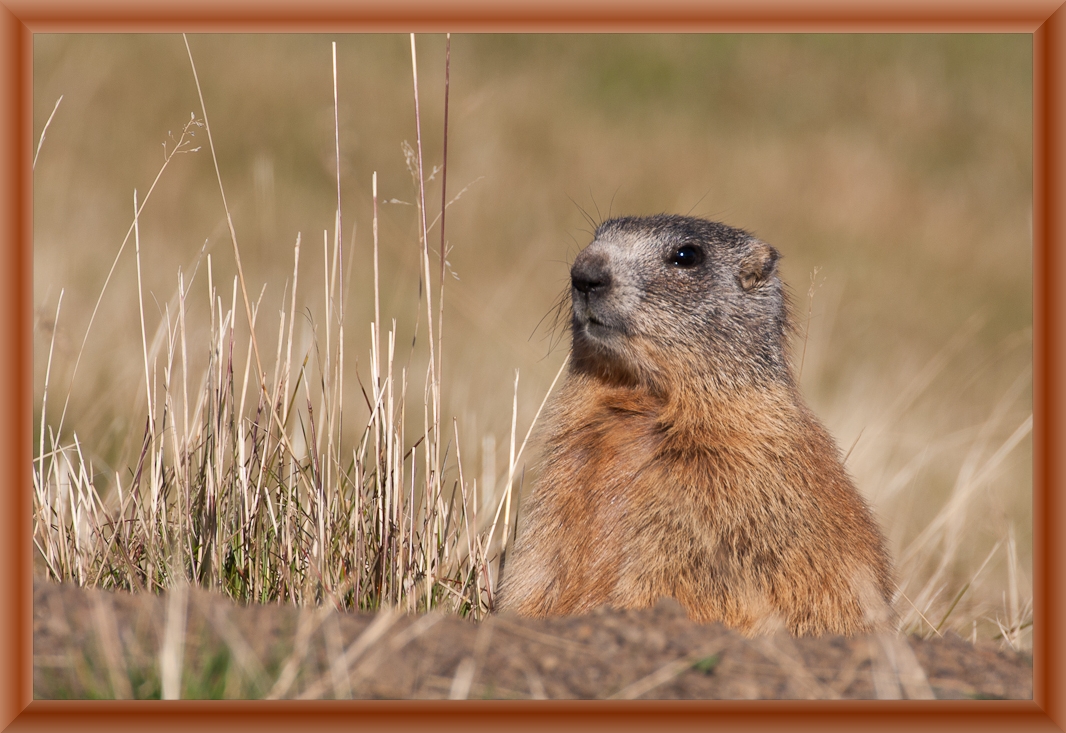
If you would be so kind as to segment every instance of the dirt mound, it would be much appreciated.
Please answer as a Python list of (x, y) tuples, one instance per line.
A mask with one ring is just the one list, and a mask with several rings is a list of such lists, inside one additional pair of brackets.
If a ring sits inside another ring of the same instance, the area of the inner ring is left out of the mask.
[(653, 698), (662, 699), (923, 697), (1032, 699), (1032, 658), (983, 641), (975, 645), (956, 636), (890, 641), (868, 638), (793, 639), (784, 635), (748, 641), (720, 626), (693, 624), (671, 600), (643, 612), (604, 610), (581, 617), (533, 620), (502, 615), (478, 624), (443, 615), (355, 614), (278, 605), (238, 606), (222, 596), (195, 589), (162, 596), (104, 592), (34, 580), (33, 667), (35, 698), (158, 698), (179, 684), (182, 698)]

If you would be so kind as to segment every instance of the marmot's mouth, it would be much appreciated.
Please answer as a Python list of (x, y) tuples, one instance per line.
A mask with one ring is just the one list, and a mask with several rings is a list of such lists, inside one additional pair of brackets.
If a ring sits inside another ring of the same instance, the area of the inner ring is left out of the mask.
[(578, 330), (584, 335), (599, 339), (606, 338), (612, 336), (616, 330), (613, 327), (590, 314), (586, 314), (585, 317), (575, 324)]
[(574, 363), (580, 371), (594, 374), (611, 383), (635, 384), (637, 380), (637, 373), (630, 362), (626, 337), (624, 331), (617, 326), (587, 316), (579, 321), (575, 318), (573, 326), (573, 339), (572, 344)]
[(584, 339), (600, 347), (616, 346), (626, 338), (628, 331), (623, 320), (610, 308), (594, 307), (590, 304), (580, 304), (580, 308), (576, 302), (572, 314), (572, 329), (574, 337)]

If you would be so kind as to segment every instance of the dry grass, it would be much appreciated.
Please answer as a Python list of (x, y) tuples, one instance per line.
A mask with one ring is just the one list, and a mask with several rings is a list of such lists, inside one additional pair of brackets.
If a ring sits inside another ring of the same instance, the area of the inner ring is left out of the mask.
[[(410, 168), (418, 188), (427, 337), (416, 334), (413, 348), (425, 343), (429, 350), (426, 372), (419, 375), (398, 360), (396, 323), (384, 333), (379, 314), (377, 216), (374, 220), (374, 320), (370, 325), (369, 376), (355, 385), (370, 415), (356, 435), (344, 434), (345, 378), (345, 306), (347, 298), (339, 174), (333, 233), (323, 231), (324, 272), (319, 286), (326, 317), (310, 323), (311, 341), (294, 351), (301, 252), (299, 235), (293, 251), (293, 270), (272, 349), (257, 322), (267, 288), (251, 301), (220, 173), (218, 179), (238, 273), (228, 290), (216, 284), (211, 254), (204, 255), (189, 274), (179, 270), (175, 294), (159, 306), (162, 316), (153, 335), (146, 330), (139, 221), (145, 205), (134, 196), (133, 239), (137, 277), (146, 425), (129, 480), (115, 473), (113, 486), (101, 482), (75, 433), (62, 441), (66, 403), (57, 430), (42, 430), (34, 470), (34, 540), (41, 564), (51, 578), (93, 587), (157, 591), (191, 582), (243, 601), (330, 604), (345, 610), (396, 606), (412, 611), (441, 608), (478, 618), (492, 608), (497, 560), (507, 544), (511, 495), (464, 479), (457, 433), (441, 416), (440, 385), (445, 259), (440, 257), (440, 278), (431, 279), (420, 129)], [(203, 107), (166, 151), (157, 182), (175, 155), (200, 151), (191, 141), (200, 128), (207, 133), (207, 151), (215, 158), (207, 110)], [(190, 343), (187, 312), (196, 284), (206, 278), (208, 343)], [(41, 403), (42, 425), (47, 425), (52, 341)], [(206, 368), (191, 372), (189, 355), (207, 346)], [(421, 432), (410, 437), (408, 411), (420, 409)], [(512, 433), (508, 485), (514, 481), (517, 457)], [(414, 74), (414, 90), (418, 120), (418, 74)], [(495, 531), (504, 509), (502, 532)]]
[[(445, 167), (443, 84), (422, 84), (421, 114), (412, 118), (406, 39), (344, 39), (332, 90), (324, 39), (193, 39), (207, 100), (241, 96), (242, 104), (207, 104), (166, 144), (163, 168), (143, 151), (199, 93), (179, 39), (37, 38), (36, 131), (49, 133), (36, 162), (37, 442), (34, 531), (40, 569), (54, 578), (111, 588), (162, 589), (186, 579), (244, 600), (453, 610), (479, 618), (490, 608), (500, 548), (515, 526), (512, 491), (525, 485), (523, 441), (565, 354), (527, 338), (566, 281), (561, 261), (585, 242), (571, 194), (594, 214), (690, 210), (754, 229), (785, 252), (785, 279), (812, 288), (797, 304), (804, 391), (841, 443), (849, 468), (881, 517), (897, 558), (902, 628), (925, 635), (955, 632), (1031, 646), (1031, 159), (1025, 37), (842, 38), (462, 38), (455, 47), (449, 162)], [(112, 110), (122, 63), (140, 54), (169, 71), (127, 75), (134, 105)], [(112, 204), (126, 181), (156, 180), (133, 206)], [(439, 74), (445, 39), (424, 40)], [(158, 90), (159, 104), (142, 87), (163, 77), (183, 80)], [(198, 135), (211, 114), (218, 148)], [(257, 63), (278, 88), (258, 88)]]

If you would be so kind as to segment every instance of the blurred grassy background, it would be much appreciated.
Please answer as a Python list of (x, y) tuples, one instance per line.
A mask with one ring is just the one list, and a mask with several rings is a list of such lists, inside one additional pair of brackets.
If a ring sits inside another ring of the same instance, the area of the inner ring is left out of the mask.
[[(1013, 535), (1018, 546), (1013, 567), (1002, 546), (958, 606), (957, 617), (993, 633), (995, 615), (1005, 616), (1012, 566), (1024, 600), (1031, 596), (1031, 445), (1023, 426), (1031, 411), (1032, 40), (1028, 35), (455, 35), (452, 39), (448, 198), (469, 187), (446, 215), (451, 270), (445, 289), (444, 415), (458, 417), (466, 464), (505, 466), (514, 368), (521, 371), (518, 424), (521, 437), (566, 352), (541, 321), (568, 283), (568, 263), (590, 237), (585, 216), (691, 212), (748, 229), (782, 250), (784, 278), (793, 286), (804, 395), (836, 437), (863, 492), (872, 500), (899, 558), (954, 495), (967, 497), (947, 523), (955, 539), (920, 540), (921, 557), (901, 563), (904, 576), (953, 553), (937, 607), (943, 611), (997, 543)], [(382, 321), (399, 320), (399, 356), (405, 358), (419, 307), (416, 190), (401, 147), (415, 138), (408, 36), (219, 35), (190, 36), (250, 291), (263, 295), (262, 334), (275, 334), (298, 231), (303, 237), (298, 308), (322, 314), (322, 230), (331, 229), (336, 204), (330, 40), (338, 43), (341, 174), (346, 252), (353, 262), (347, 307), (352, 435), (365, 416), (354, 372), (367, 379), (366, 358), (373, 312), (370, 179), (377, 174), (381, 204)], [(35, 403), (39, 412), (49, 340), (57, 329), (48, 422), (55, 423), (92, 307), (132, 218), (133, 189), (143, 196), (163, 161), (162, 143), (200, 109), (184, 45), (175, 35), (36, 35), (34, 39), (34, 141), (63, 94), (35, 168)], [(132, 242), (103, 301), (72, 394), (65, 431), (76, 430), (101, 473), (125, 470), (143, 432), (143, 375)], [(205, 134), (202, 151), (173, 160), (141, 217), (141, 243), (149, 330), (206, 243), (218, 285), (235, 273), (223, 211)], [(428, 167), (441, 161), (444, 38), (418, 37), (423, 143)], [(207, 332), (206, 274), (201, 266), (189, 313)], [(440, 204), (439, 174), (426, 189), (430, 219)], [(479, 455), (491, 433), (499, 456)], [(53, 320), (60, 288), (66, 289), (60, 321)]]

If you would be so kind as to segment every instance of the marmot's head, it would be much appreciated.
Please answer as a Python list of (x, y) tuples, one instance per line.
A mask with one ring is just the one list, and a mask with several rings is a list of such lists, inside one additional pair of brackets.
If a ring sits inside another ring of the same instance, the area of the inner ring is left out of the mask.
[(777, 274), (778, 251), (746, 232), (718, 223), (683, 216), (659, 215), (611, 219), (598, 226), (592, 242), (578, 254), (571, 268), (571, 289), (574, 368), (613, 382), (640, 384), (665, 390), (689, 387), (708, 389), (759, 384), (769, 380), (791, 383), (786, 344), (788, 319), (786, 297)]

